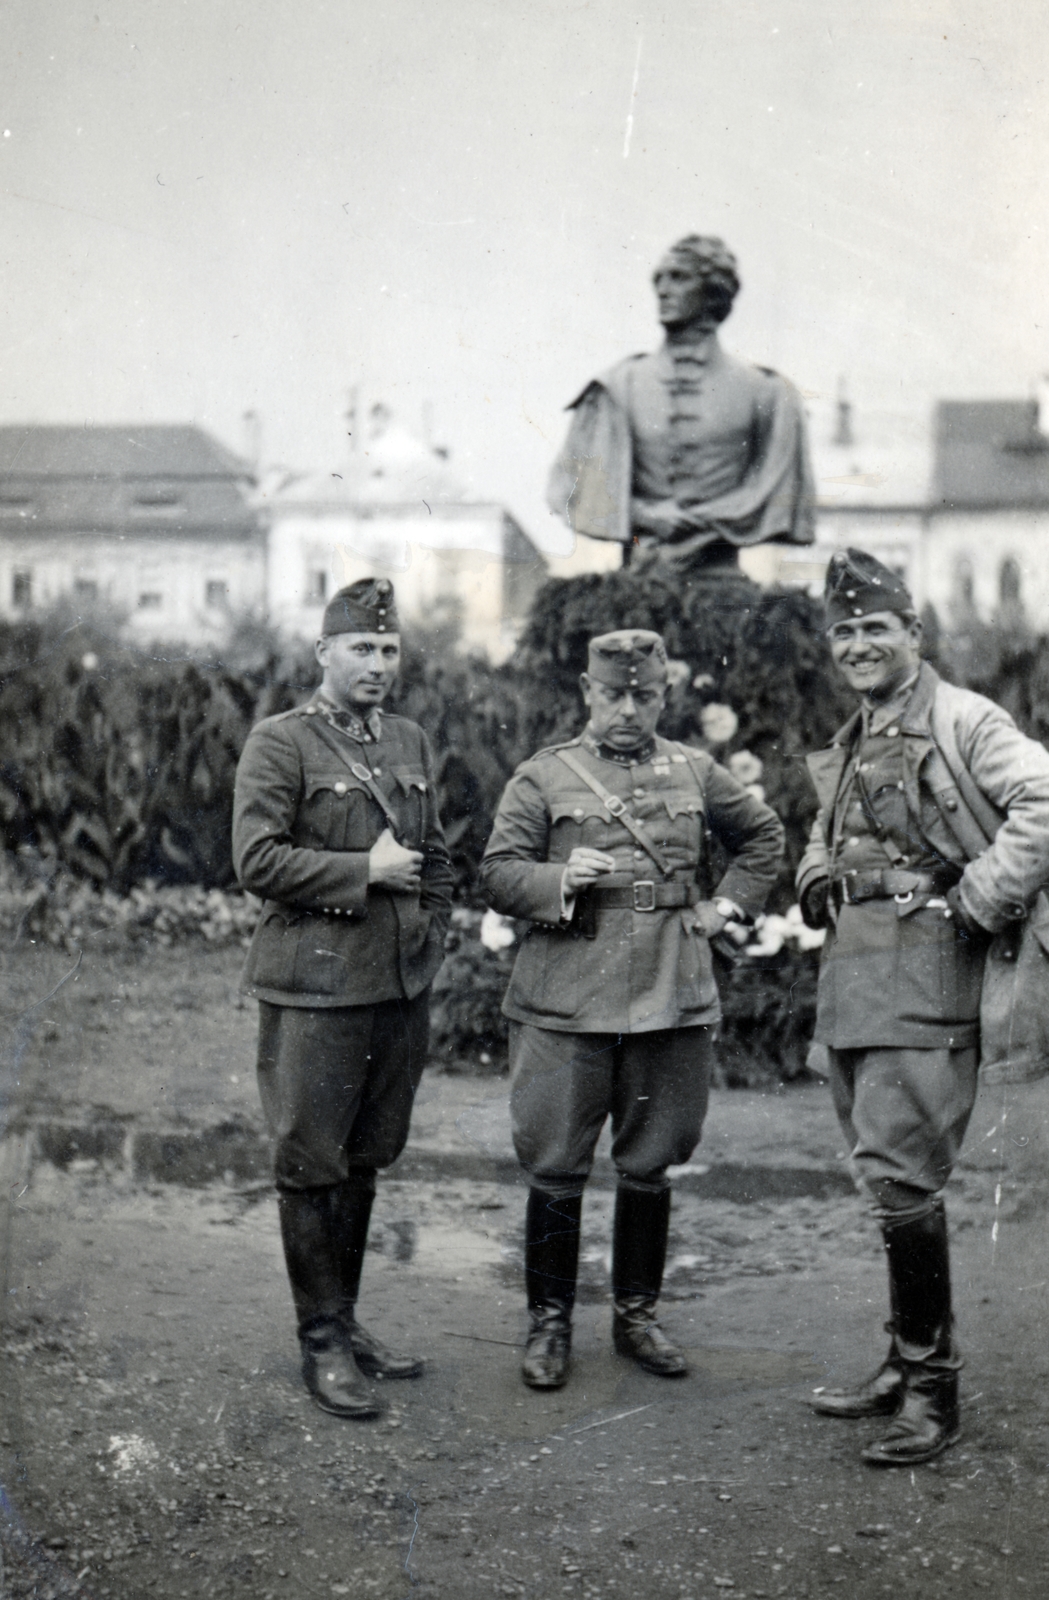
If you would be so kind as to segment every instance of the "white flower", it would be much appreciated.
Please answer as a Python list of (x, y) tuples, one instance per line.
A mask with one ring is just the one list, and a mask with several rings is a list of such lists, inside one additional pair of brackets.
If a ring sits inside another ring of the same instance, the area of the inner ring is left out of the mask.
[(667, 675), (668, 685), (672, 688), (676, 687), (687, 679), (690, 673), (690, 668), (687, 662), (680, 660), (667, 659)]
[(494, 953), (510, 947), (516, 942), (516, 933), (511, 920), (489, 908), (481, 919), (479, 934), (480, 941), (485, 948)]
[(827, 930), (813, 930), (806, 926), (802, 917), (800, 906), (796, 904), (790, 907), (785, 918), (786, 926), (785, 936), (800, 952), (822, 947)]
[(704, 737), (712, 744), (719, 745), (728, 742), (735, 734), (738, 728), (738, 718), (732, 707), (720, 703), (712, 702), (704, 706), (700, 714), (700, 723)]
[(81, 661), (82, 668), (86, 671), (93, 671), (98, 668), (99, 663), (97, 655), (93, 652), (89, 651), (84, 654)]
[(728, 759), (727, 765), (730, 772), (740, 783), (745, 785), (756, 784), (763, 774), (763, 761), (748, 750), (734, 752)]

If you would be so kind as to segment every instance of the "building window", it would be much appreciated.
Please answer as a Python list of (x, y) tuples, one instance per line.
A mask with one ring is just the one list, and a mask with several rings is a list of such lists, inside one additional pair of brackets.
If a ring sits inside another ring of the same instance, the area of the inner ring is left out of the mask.
[(228, 585), (225, 580), (208, 580), (206, 584), (205, 600), (206, 606), (210, 609), (225, 609), (228, 604)]
[(154, 591), (148, 591), (139, 593), (137, 605), (139, 610), (161, 609), (163, 601), (163, 597), (161, 593)]
[(73, 590), (74, 595), (77, 599), (87, 602), (97, 601), (98, 595), (98, 584), (95, 580), (79, 578), (74, 581)]
[(13, 571), (11, 592), (13, 607), (20, 609), (29, 609), (32, 605), (32, 572), (22, 569)]
[(181, 509), (180, 496), (174, 489), (159, 488), (145, 489), (134, 496), (133, 504), (136, 511), (151, 513), (170, 513)]
[(307, 582), (306, 603), (311, 604), (322, 605), (327, 601), (328, 577), (327, 572), (323, 570), (311, 570), (307, 576)]

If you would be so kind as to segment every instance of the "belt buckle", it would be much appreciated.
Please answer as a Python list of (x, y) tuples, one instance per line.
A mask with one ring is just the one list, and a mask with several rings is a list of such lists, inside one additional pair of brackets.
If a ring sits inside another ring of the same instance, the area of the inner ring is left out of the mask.
[(603, 802), (606, 809), (613, 818), (617, 819), (625, 813), (626, 809), (626, 803), (618, 796), (610, 794)]
[(635, 880), (632, 886), (633, 892), (633, 909), (639, 912), (654, 912), (656, 908), (656, 886), (654, 880)]

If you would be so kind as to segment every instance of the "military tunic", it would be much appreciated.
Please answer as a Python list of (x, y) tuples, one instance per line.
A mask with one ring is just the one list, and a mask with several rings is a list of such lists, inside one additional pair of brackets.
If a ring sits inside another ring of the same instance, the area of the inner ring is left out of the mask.
[[(829, 1046), (832, 1094), (856, 1171), (884, 1215), (921, 1214), (924, 1197), (943, 1188), (960, 1150), (977, 1090), (980, 1000), (983, 968), (991, 936), (966, 931), (946, 906), (945, 890), (957, 882), (964, 906), (990, 931), (1024, 914), (1049, 869), (1049, 758), (1042, 747), (1019, 733), (1005, 711), (981, 697), (943, 684), (926, 663), (913, 681), (883, 707), (866, 707), (839, 733), (830, 749), (808, 760), (822, 806), (797, 875), (799, 895), (820, 879), (831, 879), (835, 913), (822, 952), (815, 1037)], [(959, 841), (960, 793), (931, 735), (937, 701), (942, 700), (973, 783), (1005, 819), (992, 848), (973, 853)], [(884, 871), (920, 872), (931, 880), (926, 888), (851, 902), (849, 886)]]
[[(595, 938), (577, 937), (579, 920), (563, 916), (560, 881), (572, 850), (583, 845), (610, 854), (615, 862), (614, 873), (602, 879), (599, 887), (663, 881), (661, 873), (622, 823), (609, 814), (600, 798), (559, 759), (556, 749), (541, 752), (520, 767), (503, 794), (481, 868), (481, 883), (495, 909), (531, 922), (502, 1009), (511, 1019), (556, 1031), (630, 1033), (717, 1023), (720, 1011), (708, 942), (693, 930), (688, 907), (658, 910), (598, 906)], [(671, 881), (689, 886), (702, 899), (699, 876), (706, 859), (705, 834), (709, 829), (735, 857), (716, 890), (751, 915), (759, 912), (778, 868), (783, 832), (777, 817), (704, 752), (658, 737), (643, 758), (620, 758), (578, 738), (566, 746), (607, 788), (625, 803), (672, 865)]]
[[(277, 1185), (300, 1189), (339, 1183), (351, 1172), (368, 1173), (395, 1160), (407, 1137), (412, 1101), (427, 1055), (429, 986), (442, 959), (451, 900), (452, 873), (437, 810), (432, 758), (424, 732), (410, 720), (373, 711), (363, 721), (316, 695), (306, 705), (258, 723), (249, 736), (238, 767), (234, 804), (234, 863), (240, 883), (264, 901), (245, 967), (244, 990), (260, 1001), (259, 1082), (263, 1108), (274, 1139)], [(399, 894), (369, 884), (369, 851), (390, 823), (399, 842), (422, 853), (421, 893)]]
[[(643, 826), (672, 869), (666, 879), (628, 829), (551, 748), (520, 766), (502, 798), (481, 869), (482, 886), (495, 910), (530, 921), (502, 1009), (511, 1020), (511, 1110), (515, 1147), (526, 1172), (547, 1191), (572, 1193), (586, 1178), (602, 1123), (613, 1115), (613, 1157), (621, 1179), (642, 1188), (664, 1187), (666, 1166), (687, 1160), (700, 1135), (711, 1069), (711, 1035), (720, 1013), (708, 941), (695, 928), (690, 904), (654, 908), (656, 885), (670, 881), (693, 905), (702, 899), (708, 829), (734, 857), (716, 891), (752, 914), (760, 911), (779, 864), (784, 833), (776, 816), (705, 753), (659, 737), (631, 758), (607, 750), (586, 735), (564, 746)], [(616, 868), (597, 885), (591, 938), (586, 935), (585, 894), (569, 905), (562, 899), (562, 872), (573, 850), (581, 845), (610, 854)], [(625, 891), (634, 903), (601, 905), (601, 888)]]

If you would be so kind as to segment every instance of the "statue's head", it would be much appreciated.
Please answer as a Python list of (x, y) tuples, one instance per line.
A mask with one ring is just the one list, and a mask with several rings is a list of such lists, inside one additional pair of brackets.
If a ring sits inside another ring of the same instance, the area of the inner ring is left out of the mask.
[(720, 238), (689, 234), (672, 245), (652, 275), (657, 296), (659, 319), (664, 326), (673, 327), (688, 323), (704, 323), (714, 328), (727, 317), (740, 287), (736, 258)]

